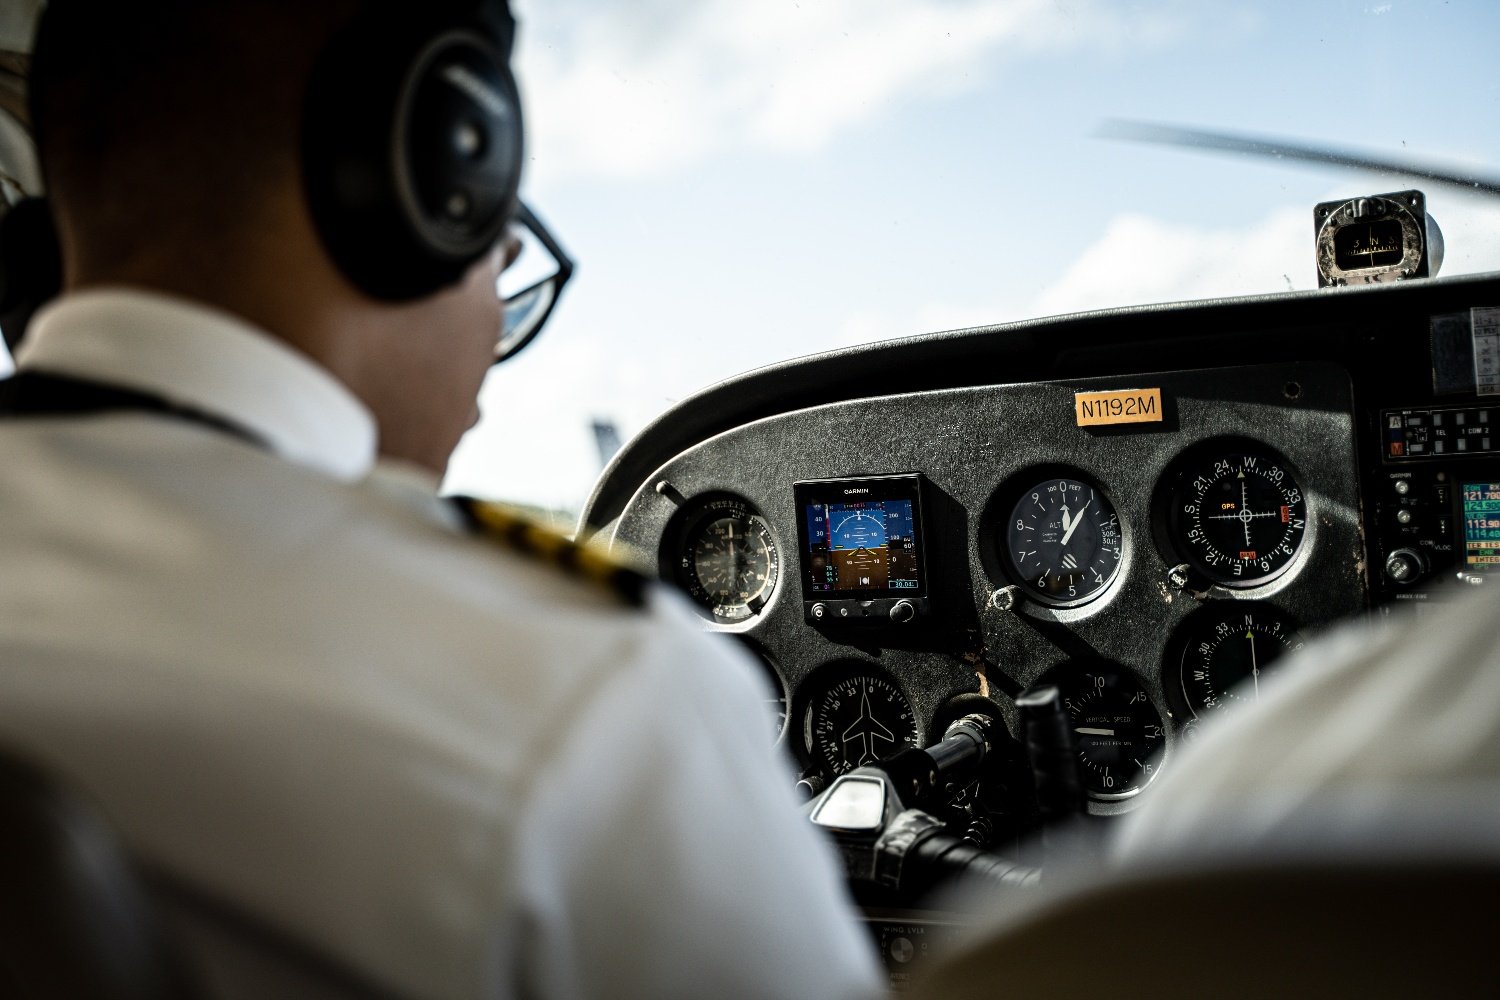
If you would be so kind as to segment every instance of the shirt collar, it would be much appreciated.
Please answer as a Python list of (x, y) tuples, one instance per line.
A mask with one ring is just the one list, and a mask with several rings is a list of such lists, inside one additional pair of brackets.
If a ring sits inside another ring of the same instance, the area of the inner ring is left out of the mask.
[(334, 376), (274, 337), (243, 320), (207, 306), (155, 293), (124, 289), (100, 289), (68, 294), (38, 313), (18, 351), (17, 367), (88, 379), (155, 394), (175, 404), (215, 414), (261, 438), (276, 454), (348, 482), (364, 477), (374, 465), (377, 442), (376, 422), (368, 409)]

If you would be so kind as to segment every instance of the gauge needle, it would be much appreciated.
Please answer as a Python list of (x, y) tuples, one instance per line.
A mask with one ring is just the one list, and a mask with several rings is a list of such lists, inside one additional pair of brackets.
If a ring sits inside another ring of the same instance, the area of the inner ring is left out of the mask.
[(1074, 733), (1085, 735), (1116, 736), (1116, 730), (1112, 729), (1089, 727), (1076, 727)]
[(1252, 664), (1252, 675), (1254, 686), (1255, 698), (1258, 702), (1258, 675), (1259, 673), (1254, 641), (1253, 630), (1247, 630), (1247, 639), (1249, 639)]
[(1065, 547), (1068, 543), (1072, 535), (1082, 521), (1082, 516), (1087, 507), (1092, 501), (1092, 496), (1080, 509), (1077, 516), (1072, 518), (1071, 523), (1069, 523), (1066, 506), (1063, 508), (1064, 512), (1064, 532), (1060, 544)]
[[(1241, 514), (1248, 513), (1248, 486), (1247, 481), (1242, 478), (1242, 497)], [(1244, 527), (1247, 550), (1251, 544), (1251, 540), (1249, 524), (1249, 518), (1242, 518)]]

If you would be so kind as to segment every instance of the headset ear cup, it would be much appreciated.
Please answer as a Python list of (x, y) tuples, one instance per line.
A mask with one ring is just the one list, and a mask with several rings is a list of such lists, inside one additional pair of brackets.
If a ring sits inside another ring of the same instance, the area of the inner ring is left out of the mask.
[(60, 294), (62, 285), (62, 267), (60, 247), (49, 204), (42, 198), (32, 197), (21, 200), (0, 218), (0, 324), (7, 346), (13, 350), (19, 342), (32, 315), (39, 307)]
[(523, 154), (523, 131), (516, 88), (501, 48), (474, 29), (449, 23), (411, 37), (368, 17), (347, 29), (325, 52), (313, 74), (304, 111), (302, 146), (305, 188), (314, 222), (332, 259), (355, 286), (376, 299), (398, 301), (420, 298), (455, 282), (496, 243), (514, 212)]

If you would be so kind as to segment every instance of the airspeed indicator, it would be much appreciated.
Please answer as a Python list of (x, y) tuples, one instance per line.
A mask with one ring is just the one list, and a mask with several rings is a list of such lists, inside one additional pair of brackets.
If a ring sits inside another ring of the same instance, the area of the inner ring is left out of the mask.
[(779, 552), (764, 518), (744, 501), (734, 497), (720, 497), (694, 503), (680, 520), (680, 532), (668, 534), (676, 539), (672, 556), (674, 574), (691, 598), (720, 623), (741, 622), (759, 613), (774, 592), (779, 575)]

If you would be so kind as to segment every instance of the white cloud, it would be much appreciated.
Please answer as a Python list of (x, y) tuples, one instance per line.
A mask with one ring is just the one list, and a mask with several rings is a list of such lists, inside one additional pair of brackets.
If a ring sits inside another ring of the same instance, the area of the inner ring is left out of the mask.
[[(1170, 223), (1137, 213), (1114, 216), (1103, 234), (1039, 294), (1029, 315), (1046, 315), (1142, 303), (1174, 301), (1318, 287), (1313, 254), (1314, 236), (1309, 206), (1280, 208), (1250, 225), (1213, 227)], [(1443, 232), (1446, 251), (1440, 276), (1500, 269), (1500, 204), (1492, 197), (1458, 194), (1432, 185), (1427, 202)], [(1347, 197), (1351, 192), (1391, 190), (1391, 178), (1363, 179), (1331, 187), (1318, 201)]]
[(1308, 210), (1284, 207), (1255, 224), (1215, 227), (1168, 223), (1146, 215), (1127, 213), (1112, 218), (1101, 236), (1037, 296), (1033, 314), (1046, 315), (1125, 305), (1314, 287), (1311, 226)]
[(720, 150), (738, 148), (815, 149), (841, 131), (878, 117), (895, 105), (978, 87), (1006, 58), (1027, 50), (1161, 44), (1177, 36), (1180, 4), (1152, 16), (1125, 15), (1098, 0), (840, 0), (695, 0), (647, 0), (591, 6), (535, 0), (519, 5), (522, 31), (517, 60), (529, 112), (529, 133), (539, 174), (551, 180), (576, 174), (641, 176), (663, 173)]
[(1434, 186), (1428, 189), (1428, 207), (1442, 230), (1445, 244), (1445, 260), (1440, 274), (1456, 274), (1500, 270), (1500, 199), (1480, 194), (1453, 194)]
[[(1032, 300), (963, 298), (946, 291), (941, 299), (914, 304), (904, 311), (853, 309), (838, 329), (837, 344), (847, 346), (929, 332), (1001, 323), (1013, 320), (1133, 305), (1317, 288), (1310, 205), (1281, 207), (1241, 226), (1211, 226), (1170, 222), (1143, 214), (1123, 213), (1107, 221), (1103, 232), (1070, 262), (1060, 262), (1058, 278), (1045, 284)], [(1446, 253), (1440, 276), (1500, 270), (1500, 201), (1486, 195), (1467, 195), (1431, 185), (1428, 202), (1443, 232)], [(1332, 200), (1357, 191), (1392, 190), (1401, 182), (1364, 177), (1330, 188), (1316, 200)]]

